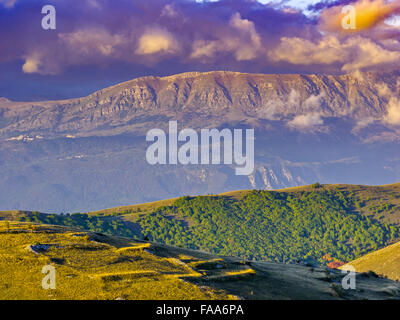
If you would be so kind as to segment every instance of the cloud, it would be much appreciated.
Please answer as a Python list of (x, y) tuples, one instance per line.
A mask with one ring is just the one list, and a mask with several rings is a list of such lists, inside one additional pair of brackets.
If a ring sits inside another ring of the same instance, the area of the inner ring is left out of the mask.
[(359, 71), (361, 70), (357, 69), (355, 70), (350, 73), (349, 74), (360, 83), (365, 82), (365, 76), (364, 76), (365, 74)]
[(301, 98), (300, 93), (296, 90), (292, 88), (288, 96), (288, 98), (287, 103), (292, 106), (298, 106), (300, 104), (300, 100)]
[(34, 52), (23, 57), (25, 61), (22, 67), (22, 72), (28, 74), (32, 74), (37, 73), (43, 75), (55, 75), (61, 72), (61, 67), (57, 64), (57, 60), (46, 60), (46, 53), (42, 53), (44, 52), (39, 50)]
[(90, 29), (86, 29), (78, 30), (74, 32), (70, 33), (63, 33), (59, 34), (60, 40), (76, 53), (80, 53), (84, 55), (88, 55), (99, 54), (105, 56), (110, 56), (114, 54), (116, 50), (116, 47), (126, 42), (123, 36), (118, 34), (114, 35), (110, 34), (108, 31), (101, 29), (96, 29), (92, 28)]
[(147, 31), (140, 37), (138, 47), (135, 52), (136, 54), (141, 55), (149, 55), (162, 52), (163, 53), (173, 53), (179, 51), (179, 45), (172, 34), (166, 30), (155, 28), (156, 29), (151, 29)]
[(342, 51), (342, 46), (339, 40), (333, 36), (328, 36), (315, 43), (309, 40), (298, 37), (289, 38), (285, 37), (281, 38), (281, 43), (273, 50), (268, 53), (269, 57), (274, 61), (286, 61), (292, 64), (298, 65), (299, 64), (305, 65), (318, 64), (331, 64), (345, 61), (347, 57), (347, 52)]
[(309, 40), (297, 37), (291, 38), (283, 37), (280, 44), (267, 55), (274, 61), (285, 61), (297, 65), (309, 65), (318, 64), (327, 65), (338, 64), (343, 71), (350, 72), (366, 68), (376, 67), (382, 65), (397, 65), (400, 60), (400, 52), (388, 50), (371, 40), (360, 36), (352, 37), (342, 42), (336, 37), (332, 35), (327, 35), (316, 43)]
[[(356, 18), (356, 27), (355, 32), (368, 30), (376, 26), (395, 14), (400, 12), (400, 4), (398, 1), (376, 0), (361, 0), (348, 3), (355, 8)], [(343, 4), (339, 4), (337, 5), (323, 10), (320, 17), (320, 25), (323, 30), (335, 32), (342, 32), (349, 31), (342, 28), (342, 19), (346, 15), (342, 13)]]
[(387, 113), (384, 119), (385, 122), (391, 125), (400, 125), (400, 100), (394, 97), (390, 99), (387, 108)]
[(166, 4), (163, 8), (161, 14), (161, 16), (165, 16), (170, 18), (174, 18), (178, 16), (178, 13), (172, 4)]
[(385, 23), (391, 26), (398, 26), (396, 27), (400, 26), (400, 15), (393, 15), (393, 16), (385, 20)]
[(235, 13), (232, 17), (230, 21), (230, 26), (235, 29), (239, 32), (240, 36), (249, 40), (247, 47), (246, 45), (236, 48), (235, 56), (238, 61), (245, 60), (250, 60), (256, 57), (258, 51), (261, 47), (261, 38), (257, 32), (254, 23), (246, 19), (242, 19), (239, 13)]
[(272, 98), (272, 97), (266, 101), (262, 108), (257, 109), (256, 112), (257, 116), (259, 119), (280, 120), (282, 115), (280, 110), (284, 110), (285, 106), (286, 106), (285, 102), (278, 98)]
[(391, 95), (392, 93), (389, 87), (384, 83), (377, 83), (376, 86), (378, 95), (382, 97), (386, 97)]
[(39, 72), (39, 67), (41, 64), (40, 59), (38, 55), (34, 54), (34, 55), (26, 57), (25, 60), (25, 62), (22, 67), (23, 72), (26, 73), (30, 74), (31, 73), (35, 73)]
[(342, 68), (343, 71), (348, 71), (364, 69), (364, 68), (377, 67), (383, 65), (391, 65), (398, 66), (398, 62), (400, 61), (400, 51), (391, 51), (384, 48), (371, 40), (364, 38), (358, 37), (347, 39), (344, 45), (344, 49), (346, 50), (349, 57), (349, 62), (345, 63)]
[[(383, 83), (377, 83), (375, 87), (376, 87), (376, 91), (379, 97), (387, 99), (388, 101), (386, 108), (386, 114), (382, 117), (383, 116), (372, 118), (374, 117), (368, 117), (358, 120), (354, 129), (356, 131), (361, 129), (377, 121), (381, 123), (392, 125), (400, 125), (400, 99), (396, 97), (396, 93), (391, 90), (387, 84)], [(397, 79), (397, 83), (395, 85), (395, 90), (397, 90), (400, 84), (400, 79)]]
[[(377, 83), (376, 85), (378, 96), (388, 99), (388, 103), (386, 109), (386, 115), (380, 121), (390, 125), (400, 125), (400, 99), (396, 97), (394, 92), (384, 83)], [(396, 89), (398, 89), (400, 82), (400, 77), (396, 84)]]
[(309, 110), (318, 109), (318, 110), (322, 108), (320, 106), (323, 101), (323, 98), (327, 95), (323, 92), (319, 93), (321, 94), (316, 95), (312, 95), (305, 100), (304, 104), (306, 109)]
[[(158, 75), (191, 70), (205, 71), (219, 69), (250, 72), (293, 73), (304, 72), (311, 73), (352, 72), (359, 69), (376, 69), (385, 66), (391, 67), (398, 65), (400, 50), (400, 27), (381, 24), (373, 33), (344, 36), (329, 32), (321, 32), (318, 16), (304, 14), (299, 10), (288, 8), (286, 1), (263, 3), (246, 0), (227, 0), (198, 2), (191, 0), (137, 0), (123, 1), (99, 0), (73, 0), (57, 2), (57, 29), (50, 32), (43, 31), (37, 18), (43, 5), (48, 4), (45, 0), (29, 1), (18, 1), (11, 16), (3, 4), (11, 5), (16, 1), (0, 0), (0, 56), (0, 63), (15, 63), (24, 57), (24, 69), (32, 73), (53, 74), (70, 70), (74, 67), (86, 67), (112, 71), (110, 65), (132, 70), (132, 76), (145, 73)], [(349, 0), (339, 0), (334, 7), (331, 1), (318, 6), (324, 12)], [(31, 58), (39, 52), (40, 58)]]
[(27, 49), (23, 56), (25, 60), (22, 69), (24, 73), (36, 73), (44, 75), (53, 75), (61, 73), (64, 69), (74, 65), (99, 65), (103, 66), (108, 62), (104, 59), (110, 60), (115, 59), (121, 59), (122, 51), (127, 42), (124, 35), (120, 34), (112, 34), (106, 30), (99, 28), (85, 28), (66, 33), (58, 33), (51, 40), (51, 44), (56, 43), (58, 46), (33, 46)]
[(376, 122), (379, 119), (376, 119), (372, 117), (364, 117), (366, 118), (362, 118), (358, 119), (355, 125), (352, 129), (351, 132), (354, 134), (356, 134), (361, 130)]
[(320, 113), (310, 113), (296, 116), (294, 119), (288, 122), (289, 127), (295, 128), (301, 130), (311, 129), (314, 127), (323, 125), (324, 122), (322, 118)]
[(214, 57), (220, 53), (233, 53), (237, 61), (245, 61), (255, 59), (259, 54), (262, 47), (260, 35), (256, 31), (254, 23), (246, 19), (242, 19), (240, 14), (236, 12), (231, 18), (229, 22), (230, 29), (226, 34), (221, 34), (218, 40), (213, 40), (209, 41), (203, 40), (197, 40), (193, 43), (191, 57), (194, 59), (207, 57), (210, 58)]

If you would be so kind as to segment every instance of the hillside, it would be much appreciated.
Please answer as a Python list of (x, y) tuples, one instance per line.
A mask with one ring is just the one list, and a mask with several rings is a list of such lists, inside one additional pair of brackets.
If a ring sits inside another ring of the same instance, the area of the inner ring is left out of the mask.
[[(321, 185), (321, 189), (315, 188), (315, 185), (310, 185), (288, 188), (272, 191), (270, 192), (278, 192), (295, 194), (296, 196), (304, 192), (308, 192), (328, 190), (334, 190), (342, 192), (347, 199), (353, 204), (353, 210), (362, 215), (367, 216), (374, 220), (379, 220), (383, 222), (400, 225), (400, 183), (377, 186), (355, 185), (335, 184), (329, 184)], [(137, 212), (145, 213), (161, 207), (171, 205), (178, 198), (170, 199), (141, 204), (111, 208), (88, 213), (92, 215), (103, 214), (122, 214), (126, 213), (131, 214)], [(219, 194), (219, 196), (239, 200), (252, 190), (239, 190), (237, 191), (232, 191)]]
[[(67, 212), (96, 211), (106, 208), (180, 197), (189, 194), (203, 195), (224, 193), (233, 190), (261, 189), (272, 190), (311, 184), (317, 181), (324, 184), (336, 183), (373, 185), (394, 183), (400, 180), (400, 167), (399, 126), (388, 121), (390, 106), (400, 99), (397, 83), (399, 71), (383, 73), (375, 72), (342, 75), (260, 74), (214, 71), (202, 73), (193, 72), (162, 77), (142, 77), (100, 90), (86, 97), (61, 101), (17, 102), (0, 99), (0, 210), (36, 210), (46, 212)], [(149, 129), (159, 128), (166, 130), (170, 120), (177, 120), (179, 130), (184, 128), (255, 129), (255, 169), (249, 176), (235, 176), (235, 165), (150, 165), (146, 160), (146, 150), (150, 144), (146, 142), (145, 136)]]
[(365, 272), (372, 271), (377, 274), (388, 278), (393, 280), (400, 281), (400, 243), (398, 242), (379, 250), (372, 252), (353, 261), (351, 261), (347, 264), (339, 268), (342, 269), (346, 269), (349, 265), (355, 268), (356, 272)]
[(277, 191), (240, 191), (211, 196), (186, 197), (139, 205), (104, 210), (99, 212), (59, 215), (34, 212), (22, 212), (18, 213), (0, 212), (0, 217), (21, 221), (61, 225), (114, 235), (147, 239), (155, 242), (210, 252), (219, 255), (232, 255), (251, 260), (261, 260), (285, 262), (307, 261), (313, 264), (327, 265), (328, 261), (323, 257), (328, 256), (340, 263), (351, 261), (373, 251), (384, 247), (400, 239), (399, 208), (399, 184), (388, 186), (376, 186), (326, 185), (314, 184), (314, 185)]
[[(357, 282), (357, 290), (344, 291), (339, 284), (343, 276), (339, 271), (305, 266), (260, 262), (256, 263), (248, 262), (232, 257), (219, 257), (201, 252), (129, 239), (79, 231), (64, 227), (12, 222), (0, 222), (0, 298), (5, 300), (24, 299), (58, 300), (63, 299), (83, 300), (88, 299), (174, 299), (178, 300), (195, 299), (380, 299), (399, 299), (400, 285), (390, 280), (372, 277), (368, 274), (361, 275)], [(43, 290), (41, 284), (43, 277), (42, 268), (50, 263), (56, 269), (56, 290)]]

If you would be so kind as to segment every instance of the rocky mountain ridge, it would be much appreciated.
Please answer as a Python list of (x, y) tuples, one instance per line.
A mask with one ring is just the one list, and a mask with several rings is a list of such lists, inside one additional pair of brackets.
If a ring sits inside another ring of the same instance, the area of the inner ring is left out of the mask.
[(242, 121), (252, 123), (262, 120), (290, 120), (299, 115), (317, 114), (323, 117), (347, 117), (360, 121), (368, 119), (383, 119), (387, 112), (388, 103), (391, 97), (400, 95), (400, 73), (395, 72), (388, 74), (369, 73), (337, 76), (329, 75), (267, 75), (216, 71), (205, 73), (187, 73), (166, 77), (143, 77), (109, 87), (82, 98), (57, 101), (31, 102), (24, 103), (0, 100), (0, 135), (9, 137), (18, 133), (40, 133), (49, 136), (58, 136), (64, 134), (76, 134), (85, 136), (119, 134), (123, 132), (143, 132), (143, 129), (165, 124), (167, 119), (175, 119), (196, 128), (215, 126)]

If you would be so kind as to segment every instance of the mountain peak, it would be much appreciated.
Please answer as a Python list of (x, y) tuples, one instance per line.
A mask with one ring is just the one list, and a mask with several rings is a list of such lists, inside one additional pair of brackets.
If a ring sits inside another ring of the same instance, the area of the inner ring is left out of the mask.
[[(392, 73), (382, 75), (375, 73), (359, 73), (352, 75), (257, 74), (222, 71), (209, 72), (190, 72), (163, 77), (150, 76), (138, 78), (97, 91), (87, 97), (58, 101), (49, 101), (13, 104), (13, 108), (3, 114), (3, 126), (0, 133), (13, 132), (25, 133), (32, 130), (37, 133), (54, 134), (58, 132), (99, 134), (99, 130), (118, 128), (118, 133), (128, 129), (131, 133), (139, 119), (146, 119), (146, 126), (154, 127), (160, 119), (173, 117), (193, 128), (204, 127), (205, 124), (217, 127), (225, 123), (233, 123), (244, 121), (282, 120), (289, 121), (298, 116), (314, 115), (314, 121), (321, 122), (318, 117), (332, 117), (356, 119), (384, 119), (390, 98), (398, 96), (396, 85), (400, 74)], [(308, 123), (308, 117), (300, 121)], [(3, 104), (9, 100), (0, 100)]]

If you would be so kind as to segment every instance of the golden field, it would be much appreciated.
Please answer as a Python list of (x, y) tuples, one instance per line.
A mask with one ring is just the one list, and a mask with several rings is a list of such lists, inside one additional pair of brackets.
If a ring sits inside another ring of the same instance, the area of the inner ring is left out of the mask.
[[(137, 240), (79, 231), (64, 227), (5, 221), (0, 221), (0, 299), (7, 300), (32, 299), (49, 300), (133, 300), (142, 299), (155, 300), (159, 299), (176, 300), (199, 299), (203, 300), (218, 299), (341, 299), (398, 299), (399, 295), (393, 293), (393, 287), (400, 290), (400, 284), (391, 280), (364, 275), (357, 281), (357, 290), (345, 291), (338, 286), (343, 276), (339, 270), (292, 264), (288, 265), (279, 263), (243, 261), (233, 257), (218, 257), (202, 252), (151, 243)], [(42, 268), (47, 265), (52, 265), (56, 271), (56, 290), (42, 288)]]

